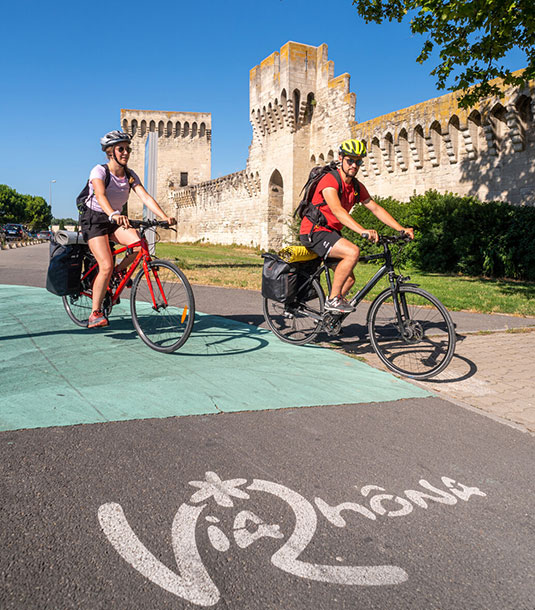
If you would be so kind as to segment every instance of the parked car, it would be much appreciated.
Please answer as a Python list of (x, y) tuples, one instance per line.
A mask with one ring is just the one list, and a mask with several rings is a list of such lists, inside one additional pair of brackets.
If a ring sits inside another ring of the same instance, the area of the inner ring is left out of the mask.
[(19, 240), (24, 238), (25, 232), (21, 224), (9, 223), (4, 226), (4, 230), (6, 234), (6, 238), (9, 240)]
[(40, 239), (50, 239), (52, 235), (52, 232), (48, 230), (43, 230), (45, 231), (39, 231), (37, 234), (37, 238)]

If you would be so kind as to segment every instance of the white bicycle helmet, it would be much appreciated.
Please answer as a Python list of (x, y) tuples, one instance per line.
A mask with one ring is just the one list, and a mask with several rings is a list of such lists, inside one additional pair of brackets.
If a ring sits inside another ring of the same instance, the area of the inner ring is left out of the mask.
[(100, 140), (101, 147), (103, 151), (110, 146), (123, 142), (131, 143), (131, 138), (128, 134), (118, 130), (107, 132)]

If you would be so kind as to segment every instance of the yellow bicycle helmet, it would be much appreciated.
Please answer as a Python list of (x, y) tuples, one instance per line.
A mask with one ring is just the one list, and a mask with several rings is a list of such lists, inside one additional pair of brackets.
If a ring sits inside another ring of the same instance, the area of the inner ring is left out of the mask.
[(339, 153), (344, 156), (345, 155), (366, 157), (367, 153), (366, 144), (364, 141), (356, 139), (349, 139), (342, 142), (339, 148)]

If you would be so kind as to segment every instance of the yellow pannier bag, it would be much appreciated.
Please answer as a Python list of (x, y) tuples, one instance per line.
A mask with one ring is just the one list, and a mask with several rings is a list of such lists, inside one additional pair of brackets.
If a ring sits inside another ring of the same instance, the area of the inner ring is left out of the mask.
[(290, 263), (297, 262), (303, 262), (312, 260), (319, 257), (316, 253), (302, 245), (300, 246), (295, 245), (286, 247), (280, 250), (278, 254), (283, 260)]

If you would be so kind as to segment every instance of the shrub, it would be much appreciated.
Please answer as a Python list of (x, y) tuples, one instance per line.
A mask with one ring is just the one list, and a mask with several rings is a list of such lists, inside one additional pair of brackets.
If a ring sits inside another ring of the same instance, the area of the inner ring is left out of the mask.
[[(391, 198), (376, 199), (401, 225), (414, 227), (416, 239), (403, 250), (403, 262), (409, 262), (424, 271), (446, 273), (461, 273), (469, 275), (480, 275), (497, 278), (502, 277), (535, 281), (535, 208), (513, 206), (505, 202), (481, 202), (477, 198), (468, 196), (463, 197), (449, 193), (441, 194), (435, 191), (429, 191), (424, 194), (411, 197), (409, 203), (401, 203)], [(381, 233), (393, 233), (363, 206), (357, 206), (351, 214), (358, 223), (367, 228), (374, 229)], [(360, 246), (363, 254), (377, 251), (375, 247), (344, 228), (343, 235)]]

